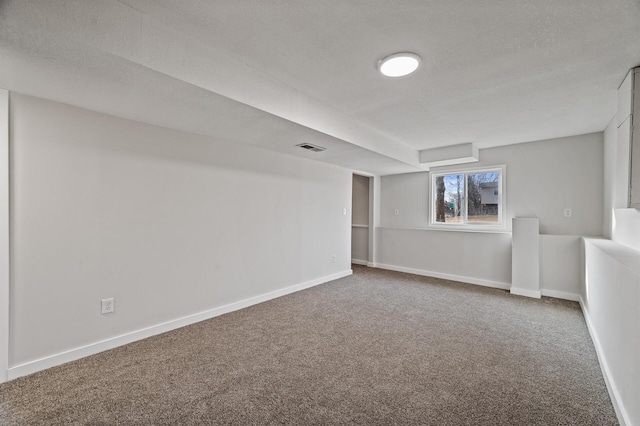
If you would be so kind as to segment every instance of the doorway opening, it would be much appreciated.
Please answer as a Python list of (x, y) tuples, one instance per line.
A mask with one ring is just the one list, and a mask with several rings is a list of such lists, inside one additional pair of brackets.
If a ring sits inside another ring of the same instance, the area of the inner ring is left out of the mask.
[(352, 264), (367, 265), (370, 258), (369, 254), (370, 222), (370, 177), (353, 174), (352, 199), (352, 217), (351, 258)]

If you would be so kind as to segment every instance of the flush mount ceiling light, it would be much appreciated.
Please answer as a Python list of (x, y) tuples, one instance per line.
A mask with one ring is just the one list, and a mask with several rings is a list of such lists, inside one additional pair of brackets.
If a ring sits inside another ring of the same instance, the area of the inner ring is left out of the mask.
[(421, 61), (419, 56), (413, 53), (404, 52), (406, 53), (398, 53), (387, 56), (378, 62), (378, 69), (380, 73), (388, 77), (400, 77), (408, 75), (416, 71), (420, 65)]

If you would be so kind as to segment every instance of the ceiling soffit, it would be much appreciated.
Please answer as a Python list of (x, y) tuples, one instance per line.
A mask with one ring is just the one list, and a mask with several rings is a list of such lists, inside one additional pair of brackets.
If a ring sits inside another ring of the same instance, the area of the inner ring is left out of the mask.
[[(85, 1), (40, 2), (28, 1), (8, 2), (2, 6), (3, 28), (4, 35), (21, 34), (16, 43), (22, 44), (21, 48), (34, 49), (45, 40), (57, 45), (55, 53), (66, 51), (72, 56), (75, 50), (95, 50), (111, 57), (115, 57), (240, 103), (356, 146), (407, 165), (411, 171), (421, 170), (416, 150), (372, 128), (355, 121), (342, 112), (322, 103), (268, 75), (238, 60), (173, 29), (155, 19), (119, 2)], [(113, 61), (112, 69), (103, 69), (101, 74), (110, 75), (120, 72), (120, 61)]]

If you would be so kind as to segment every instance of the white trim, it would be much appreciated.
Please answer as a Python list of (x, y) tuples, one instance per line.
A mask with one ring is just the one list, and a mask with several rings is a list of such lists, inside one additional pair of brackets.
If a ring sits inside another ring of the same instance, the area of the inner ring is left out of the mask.
[(629, 416), (621, 402), (620, 394), (612, 378), (608, 364), (604, 355), (604, 352), (597, 334), (587, 310), (585, 307), (584, 301), (580, 295), (579, 298), (579, 303), (589, 332), (594, 345), (601, 369), (606, 386), (620, 425), (621, 426), (632, 425)]
[(436, 272), (393, 265), (377, 263), (374, 267), (389, 270), (436, 278), (450, 280), (465, 283), (506, 290), (511, 289), (511, 284), (492, 281), (469, 277), (455, 275)]
[(550, 297), (572, 301), (579, 302), (580, 298), (581, 297), (577, 294), (559, 291), (546, 289), (541, 289), (541, 295), (544, 296)]
[(352, 228), (369, 228), (369, 225), (359, 224), (352, 224)]
[(406, 229), (421, 230), (434, 231), (457, 232), (475, 233), (496, 234), (507, 234), (511, 235), (513, 233), (505, 228), (497, 228), (488, 226), (485, 228), (471, 228), (466, 225), (461, 225), (457, 229), (454, 224), (450, 225), (433, 225), (428, 228), (417, 228), (387, 227), (383, 228), (396, 229)]
[(447, 228), (443, 229), (436, 227), (410, 227), (388, 226), (379, 226), (375, 228), (378, 229), (404, 230), (419, 231), (438, 232), (444, 230), (448, 232), (460, 232), (473, 233), (496, 234), (505, 234), (512, 235), (512, 232), (507, 230), (485, 229), (451, 229)]
[(9, 322), (10, 300), (9, 296), (10, 288), (10, 182), (9, 135), (9, 91), (0, 88), (0, 383), (6, 382), (8, 378), (9, 356)]
[(354, 272), (351, 269), (329, 275), (288, 287), (249, 298), (205, 311), (155, 325), (76, 348), (22, 364), (9, 368), (8, 373), (9, 380), (30, 374), (107, 350), (195, 323), (238, 310), (299, 291), (350, 275)]
[(371, 267), (376, 268), (377, 266), (378, 265), (374, 262), (367, 262), (366, 266), (369, 267)]
[(367, 266), (368, 262), (365, 260), (356, 259), (352, 259), (351, 262), (353, 264)]
[(532, 290), (519, 288), (515, 287), (511, 287), (510, 289), (510, 293), (516, 295), (528, 297), (533, 298), (541, 298), (541, 291)]

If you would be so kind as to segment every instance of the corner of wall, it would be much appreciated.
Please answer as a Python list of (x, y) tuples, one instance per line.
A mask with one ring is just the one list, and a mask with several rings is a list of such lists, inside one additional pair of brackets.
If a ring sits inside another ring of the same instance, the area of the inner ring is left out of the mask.
[(615, 172), (616, 168), (617, 144), (617, 136), (616, 117), (614, 116), (604, 130), (603, 143), (603, 226), (602, 233), (604, 237), (611, 239), (613, 231), (613, 220), (614, 201), (616, 197)]
[(9, 315), (10, 267), (9, 212), (9, 91), (0, 88), (0, 383), (8, 381), (9, 343)]

